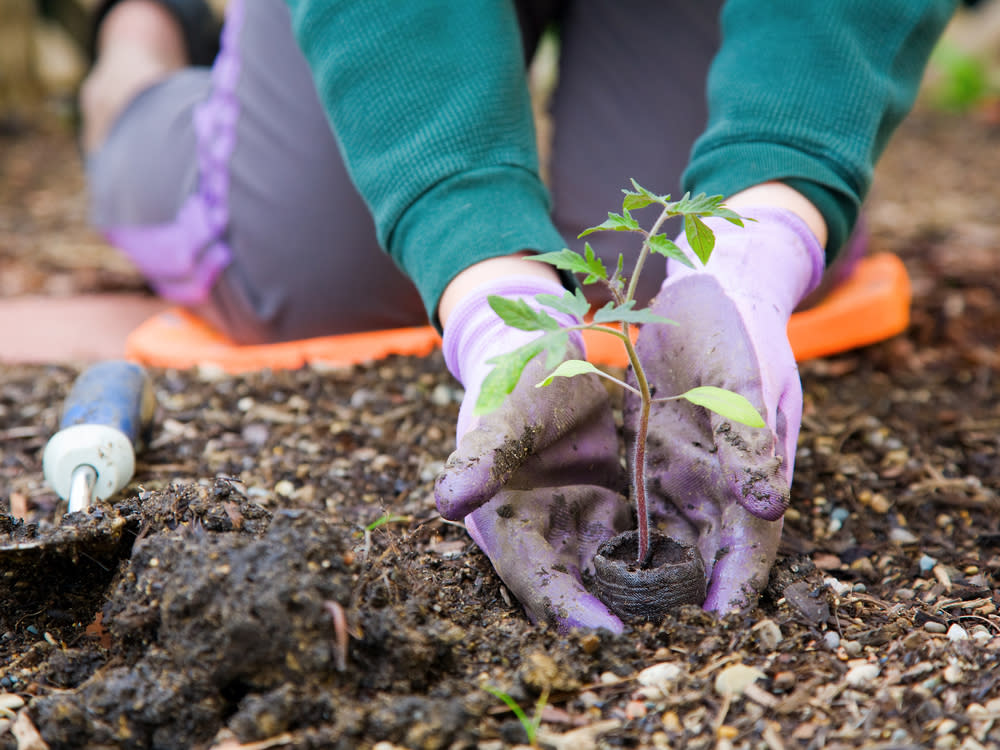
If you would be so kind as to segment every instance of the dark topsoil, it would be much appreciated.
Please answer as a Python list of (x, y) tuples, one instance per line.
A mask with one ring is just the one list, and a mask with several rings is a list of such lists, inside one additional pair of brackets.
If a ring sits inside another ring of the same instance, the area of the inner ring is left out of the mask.
[[(881, 167), (868, 211), (874, 249), (898, 252), (910, 270), (914, 287), (913, 323), (906, 335), (862, 350), (802, 365), (805, 414), (781, 558), (758, 608), (720, 621), (693, 607), (620, 636), (586, 633), (564, 636), (530, 624), (461, 528), (435, 515), (432, 481), (450, 451), (460, 394), (438, 354), (425, 359), (392, 358), (365, 367), (227, 376), (211, 371), (153, 371), (159, 405), (155, 432), (124, 500), (64, 519), (58, 540), (32, 545), (59, 523), (61, 510), (41, 479), (41, 450), (57, 426), (60, 403), (78, 369), (61, 366), (5, 366), (0, 372), (0, 507), (21, 509), (27, 522), (5, 521), (0, 534), (24, 544), (0, 560), (0, 707), (0, 747), (13, 748), (35, 725), (49, 747), (310, 747), (504, 748), (525, 740), (515, 716), (480, 686), (500, 687), (529, 710), (544, 693), (543, 747), (980, 748), (1000, 745), (1000, 619), (995, 578), (1000, 570), (998, 344), (1000, 340), (1000, 127), (975, 119), (920, 112), (905, 124)], [(60, 132), (41, 131), (0, 142), (0, 288), (4, 294), (139, 289), (142, 281), (85, 228), (80, 175), (71, 141)], [(760, 669), (760, 679), (744, 692), (733, 686), (738, 664)]]

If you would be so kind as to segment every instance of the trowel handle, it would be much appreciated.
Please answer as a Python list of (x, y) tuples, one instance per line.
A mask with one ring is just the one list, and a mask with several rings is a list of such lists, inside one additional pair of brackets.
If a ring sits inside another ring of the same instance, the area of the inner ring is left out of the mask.
[(155, 408), (155, 398), (150, 380), (144, 369), (135, 363), (120, 360), (100, 363), (89, 368), (78, 377), (66, 399), (59, 431), (48, 441), (43, 456), (43, 471), (46, 479), (63, 499), (69, 500), (71, 512), (88, 507), (91, 494), (103, 500), (125, 487), (134, 473), (135, 453), (148, 436)]
[(122, 360), (104, 362), (91, 366), (78, 377), (65, 400), (60, 430), (76, 425), (101, 425), (120, 430), (135, 448), (147, 437), (155, 408), (155, 400), (150, 379), (144, 369), (136, 363)]

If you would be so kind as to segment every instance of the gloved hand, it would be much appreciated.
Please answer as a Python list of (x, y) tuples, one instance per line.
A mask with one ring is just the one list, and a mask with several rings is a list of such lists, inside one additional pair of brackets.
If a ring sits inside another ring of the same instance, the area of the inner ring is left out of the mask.
[[(497, 410), (479, 417), (472, 415), (482, 382), (493, 366), (486, 363), (491, 357), (507, 353), (540, 335), (508, 327), (486, 303), (489, 294), (532, 301), (537, 293), (562, 294), (564, 290), (555, 282), (535, 278), (488, 283), (471, 292), (450, 314), (444, 333), (444, 354), (450, 370), (466, 389), (458, 420), (457, 445), (436, 485), (437, 506), (444, 517), (455, 521), (463, 517), (469, 533), (534, 621), (547, 621), (563, 631), (576, 627), (603, 627), (620, 633), (623, 623), (582, 586), (581, 571), (588, 568), (599, 544), (630, 525), (629, 506), (619, 493), (624, 486), (617, 436), (607, 392), (595, 375), (559, 378), (545, 388), (534, 387), (547, 375), (543, 354), (530, 362), (513, 392)], [(583, 340), (578, 333), (571, 334), (568, 358), (583, 358)], [(552, 313), (564, 327), (577, 323), (568, 315)]]
[[(706, 221), (716, 234), (716, 246), (708, 264), (691, 269), (674, 260), (668, 261), (667, 278), (650, 309), (680, 325), (645, 325), (640, 332), (636, 348), (655, 398), (680, 394), (695, 386), (710, 385), (729, 389), (747, 397), (765, 419), (767, 429), (745, 427), (680, 399), (653, 405), (646, 450), (648, 495), (654, 527), (700, 550), (709, 580), (705, 609), (722, 612), (751, 606), (767, 581), (777, 550), (790, 488), (802, 410), (801, 382), (785, 329), (798, 302), (818, 284), (824, 269), (824, 251), (804, 222), (790, 212), (774, 208), (740, 209), (743, 215), (754, 219), (741, 228), (719, 218)], [(639, 406), (638, 399), (627, 393), (625, 408), (626, 439), (631, 457)], [(677, 245), (688, 247), (682, 235)]]

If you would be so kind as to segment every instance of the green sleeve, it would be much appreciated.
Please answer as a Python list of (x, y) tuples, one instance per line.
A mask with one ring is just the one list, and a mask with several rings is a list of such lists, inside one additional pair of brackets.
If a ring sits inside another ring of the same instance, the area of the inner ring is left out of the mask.
[(805, 194), (822, 212), (829, 228), (828, 259), (841, 248), (856, 220), (860, 205), (870, 188), (874, 166), (892, 133), (912, 106), (929, 54), (955, 9), (957, 0), (841, 0), (832, 3), (796, 0), (729, 0), (722, 10), (722, 44), (710, 71), (708, 82), (709, 122), (695, 145), (683, 182), (686, 191), (728, 195), (764, 181), (781, 180)]
[(289, 0), (296, 37), (311, 68), (318, 93), (341, 148), (348, 171), (373, 215), (379, 241), (417, 286), (433, 322), (440, 295), (453, 276), (476, 261), (529, 249), (546, 252), (561, 249), (565, 244), (550, 220), (549, 195), (539, 175), (533, 122), (519, 30), (513, 3), (488, 0), (349, 1)]

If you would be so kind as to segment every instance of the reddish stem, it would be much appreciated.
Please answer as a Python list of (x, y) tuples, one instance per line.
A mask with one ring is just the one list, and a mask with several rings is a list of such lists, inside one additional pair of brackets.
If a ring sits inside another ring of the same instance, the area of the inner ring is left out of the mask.
[(632, 481), (631, 494), (637, 511), (638, 550), (638, 563), (641, 567), (645, 563), (649, 553), (649, 512), (646, 493), (645, 470), (645, 451), (652, 400), (648, 382), (630, 337), (628, 323), (623, 323), (624, 340), (639, 390), (641, 407), (636, 434), (632, 468)]

